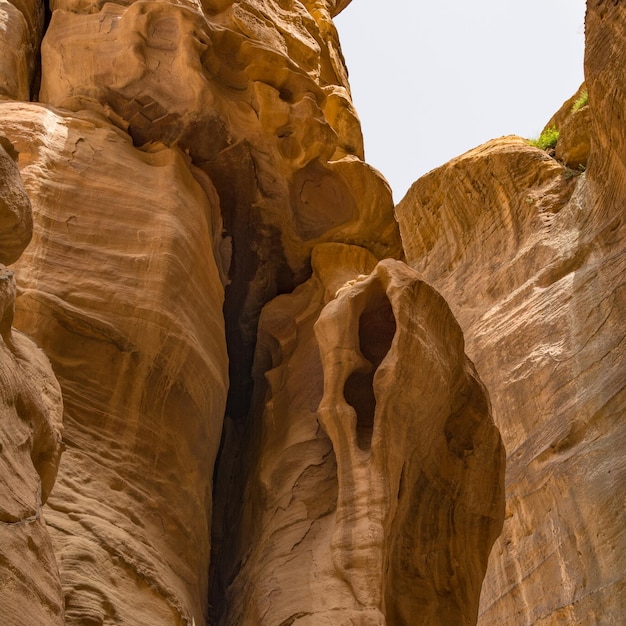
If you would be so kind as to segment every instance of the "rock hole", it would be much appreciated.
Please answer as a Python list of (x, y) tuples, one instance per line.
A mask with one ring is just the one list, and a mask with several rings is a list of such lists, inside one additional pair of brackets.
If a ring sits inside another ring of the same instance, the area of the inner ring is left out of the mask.
[(391, 344), (396, 331), (395, 319), (391, 304), (382, 289), (368, 304), (359, 318), (359, 342), (362, 355), (368, 360), (372, 367), (367, 372), (356, 371), (351, 374), (346, 381), (344, 388), (344, 396), (347, 403), (355, 410), (357, 418), (357, 444), (360, 449), (366, 451), (370, 451), (374, 424), (376, 401), (373, 385), (374, 374), (382, 361), (391, 348)]
[(289, 89), (284, 87), (279, 90), (279, 98), (283, 101), (287, 102), (288, 103), (293, 103), (294, 97), (292, 91)]

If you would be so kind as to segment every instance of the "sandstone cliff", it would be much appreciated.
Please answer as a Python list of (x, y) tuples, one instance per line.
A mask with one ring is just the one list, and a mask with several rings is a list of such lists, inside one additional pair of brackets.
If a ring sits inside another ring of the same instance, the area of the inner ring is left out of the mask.
[[(431, 624), (474, 623), (489, 550), (502, 526), (504, 453), (485, 390), (464, 353), (463, 335), (443, 299), (397, 258), (403, 256), (390, 190), (381, 175), (363, 161), (362, 138), (332, 17), (349, 3), (344, 0), (168, 0), (52, 0), (45, 2), (2, 2), (0, 127), (16, 148), (21, 175), (34, 209), (34, 240), (15, 266), (19, 279), (14, 325), (34, 338), (50, 359), (63, 396), (64, 454), (46, 510), (50, 533), (40, 528), (41, 549), (3, 543), (2, 594), (11, 587), (12, 563), (21, 559), (34, 584), (24, 582), (12, 604), (0, 603), (3, 624), (269, 624), (394, 624), (418, 618)], [(35, 465), (47, 496), (59, 450), (58, 437), (33, 442)], [(55, 386), (57, 413), (17, 415), (24, 422), (48, 419), (51, 435), (58, 434), (60, 400)], [(18, 374), (36, 387), (53, 376), (30, 369)], [(6, 494), (22, 493), (6, 471)], [(30, 491), (39, 479), (29, 468)], [(21, 246), (16, 230), (10, 245)]]
[[(0, 622), (4, 625), (47, 624), (285, 626), (369, 624), (619, 624), (624, 618), (623, 429), (624, 403), (624, 229), (621, 215), (626, 198), (624, 8), (617, 2), (590, 0), (587, 17), (586, 85), (590, 101), (574, 114), (568, 102), (552, 121), (562, 131), (553, 156), (514, 136), (488, 142), (419, 180), (395, 211), (385, 179), (363, 161), (363, 142), (332, 17), (350, 0), (0, 0), (0, 136), (0, 263), (0, 317)], [(504, 448), (507, 452), (505, 520)]]
[(14, 273), (3, 264), (16, 261), (30, 241), (32, 234), (32, 209), (17, 167), (14, 147), (4, 136), (0, 136), (0, 547), (0, 584), (1, 602), (0, 617), (3, 624), (63, 624), (63, 602), (60, 578), (43, 510), (55, 481), (62, 449), (62, 405), (61, 391), (47, 358), (24, 334), (13, 328), (16, 289)]
[(363, 248), (327, 243), (313, 250), (313, 277), (289, 295), (280, 296), (265, 307), (261, 317), (255, 371), (257, 376), (258, 446), (252, 451), (256, 459), (246, 487), (235, 562), (243, 564), (234, 569), (223, 624), (409, 624), (475, 624), (480, 586), (486, 566), (485, 556), (501, 526), (503, 449), (491, 419), (487, 396), (464, 352), (462, 335), (444, 300), (401, 262), (388, 259), (379, 263)]
[[(483, 592), (479, 624), (621, 624), (624, 619), (626, 552), (623, 493), (626, 488), (624, 422), (626, 410), (624, 340), (626, 241), (623, 213), (626, 202), (626, 171), (623, 114), (626, 103), (624, 5), (612, 2), (590, 2), (587, 9), (585, 70), (589, 104), (572, 113), (572, 99), (548, 125), (561, 127), (555, 155), (566, 164), (514, 137), (497, 139), (461, 156), (417, 181), (397, 208), (408, 263), (445, 296), (465, 333), (468, 353), (491, 394), (496, 422), (501, 431), (507, 452), (506, 496), (507, 510), (503, 533), (493, 550)], [(588, 164), (584, 173), (568, 157), (578, 151), (577, 162)]]

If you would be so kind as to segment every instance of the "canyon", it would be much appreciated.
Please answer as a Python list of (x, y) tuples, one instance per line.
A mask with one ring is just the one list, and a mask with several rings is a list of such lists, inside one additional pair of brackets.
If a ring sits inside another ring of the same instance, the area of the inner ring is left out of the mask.
[(555, 148), (546, 151), (515, 135), (491, 140), (418, 179), (396, 207), (385, 177), (365, 162), (363, 140), (333, 19), (350, 0), (0, 0), (0, 623), (7, 626), (108, 625), (244, 626), (621, 624), (626, 614), (624, 508), (625, 325), (626, 85), (626, 8), (618, 1), (588, 0), (586, 20), (585, 83), (546, 125), (560, 132)]

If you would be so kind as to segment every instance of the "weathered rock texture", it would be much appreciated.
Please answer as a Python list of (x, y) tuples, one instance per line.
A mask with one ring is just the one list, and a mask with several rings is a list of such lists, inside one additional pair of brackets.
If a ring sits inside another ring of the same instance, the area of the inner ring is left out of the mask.
[(586, 85), (589, 91), (590, 149), (586, 172), (580, 175), (518, 138), (501, 138), (469, 152), (417, 181), (397, 208), (408, 263), (445, 296), (465, 333), (468, 353), (490, 392), (496, 421), (507, 449), (507, 510), (503, 533), (493, 550), (483, 592), (479, 624), (621, 624), (626, 614), (625, 593), (626, 551), (623, 498), (626, 487), (623, 422), (626, 411), (624, 340), (626, 237), (623, 212), (626, 201), (626, 151), (622, 120), (626, 103), (626, 82), (624, 78), (626, 8), (619, 2), (589, 2), (587, 16)]
[(17, 260), (31, 240), (33, 224), (31, 205), (23, 185), (17, 165), (17, 154), (12, 144), (4, 137), (0, 135), (0, 263), (10, 265)]
[[(37, 340), (51, 360), (64, 397), (65, 453), (47, 510), (54, 550), (38, 516), (58, 460), (59, 390), (40, 359), (18, 376), (50, 387), (36, 416), (39, 430), (29, 449), (43, 485), (42, 498), (32, 500), (38, 474), (23, 474), (32, 491), (13, 521), (33, 518), (41, 546), (24, 563), (34, 580), (21, 579), (22, 604), (37, 624), (202, 624), (209, 618), (209, 578), (214, 471), (230, 383), (226, 436), (222, 445), (213, 551), (213, 618), (226, 624), (289, 623), (401, 623), (418, 610), (429, 623), (472, 623), (490, 548), (502, 524), (503, 453), (484, 390), (464, 355), (462, 334), (442, 299), (399, 262), (377, 260), (402, 254), (390, 191), (384, 179), (364, 162), (362, 140), (332, 19), (348, 2), (55, 0), (48, 3), (3, 3), (2, 96), (0, 126), (19, 151), (19, 165), (36, 214), (33, 241), (16, 266), (21, 275), (14, 322)], [(30, 236), (29, 212), (3, 213), (1, 225), (11, 229), (6, 262), (14, 262)], [(278, 362), (266, 344), (286, 314), (300, 334)], [(267, 308), (256, 370), (256, 399), (251, 415), (252, 365), (260, 309), (278, 294), (293, 291)], [(6, 178), (6, 198), (26, 196), (16, 172)], [(14, 339), (2, 364), (17, 368), (23, 339)], [(264, 386), (264, 366), (272, 364), (269, 378), (284, 377), (288, 387)], [(16, 601), (3, 623), (22, 624)], [(7, 468), (7, 492), (23, 493)], [(20, 402), (5, 427), (21, 424)], [(9, 563), (1, 578), (3, 590), (12, 584)], [(7, 559), (19, 559), (19, 547), (7, 544)], [(347, 279), (358, 282), (335, 296)], [(316, 274), (310, 281), (312, 250)]]
[[(573, 112), (574, 95), (550, 121), (561, 133), (552, 156), (513, 136), (490, 141), (419, 180), (398, 208), (403, 250), (388, 185), (363, 159), (363, 142), (332, 17), (349, 3), (345, 0), (49, 0), (0, 0), (0, 131), (11, 139), (0, 147), (0, 263), (16, 265), (17, 298), (11, 269), (0, 271), (0, 623), (5, 624), (221, 624), (225, 626), (343, 624), (474, 624), (546, 624), (622, 624), (626, 615), (626, 540), (624, 535), (626, 368), (624, 359), (626, 154), (625, 5), (611, 0), (588, 1), (585, 69), (589, 103)], [(486, 561), (503, 519), (503, 450), (479, 376), (486, 383), (508, 455), (504, 532)], [(64, 454), (52, 493), (61, 447), (61, 390), (64, 403)], [(26, 192), (33, 202), (35, 229), (31, 246), (31, 218)]]
[(503, 448), (490, 416), (487, 395), (464, 354), (462, 333), (443, 299), (401, 261), (380, 261), (362, 248), (326, 243), (313, 251), (313, 277), (291, 294), (278, 297), (265, 307), (261, 316), (256, 364), (258, 398), (253, 407), (259, 413), (257, 460), (246, 489), (237, 559), (241, 569), (223, 574), (234, 577), (222, 624), (470, 624), (475, 623), (486, 557), (502, 523)]
[(40, 0), (0, 0), (0, 79), (0, 99), (29, 100), (39, 63), (38, 55), (44, 23), (44, 3)]
[(65, 404), (65, 453), (49, 513), (64, 590), (66, 623), (182, 624), (205, 619), (209, 549), (212, 473), (220, 436), (227, 386), (227, 362), (222, 313), (223, 290), (214, 254), (214, 238), (222, 239), (218, 198), (205, 174), (196, 173), (181, 152), (164, 148), (154, 153), (137, 151), (129, 137), (98, 118), (86, 119), (55, 113), (37, 104), (0, 105), (0, 123), (18, 147), (24, 179), (35, 209), (37, 227), (32, 243), (17, 265), (22, 275), (15, 322), (36, 337), (52, 362), (61, 385)]
[(139, 147), (155, 141), (182, 148), (211, 177), (219, 194), (227, 232), (235, 239), (230, 294), (226, 306), (231, 355), (231, 410), (241, 417), (246, 413), (256, 322), (261, 306), (277, 293), (288, 291), (308, 277), (310, 251), (320, 241), (336, 240), (363, 245), (380, 257), (398, 255), (400, 249), (390, 192), (381, 177), (362, 161), (362, 136), (350, 99), (347, 78), (330, 12), (334, 8), (323, 2), (264, 1), (207, 3), (186, 0), (182, 2), (57, 2), (42, 48), (41, 100), (74, 111), (93, 109), (104, 112), (114, 124), (127, 131)]
[(29, 242), (32, 232), (32, 211), (15, 162), (16, 153), (6, 138), (0, 137), (0, 623), (10, 625), (63, 624), (63, 603), (59, 573), (42, 510), (54, 483), (61, 453), (62, 411), (61, 391), (47, 358), (25, 335), (12, 328), (16, 290), (13, 272), (1, 264), (15, 261)]

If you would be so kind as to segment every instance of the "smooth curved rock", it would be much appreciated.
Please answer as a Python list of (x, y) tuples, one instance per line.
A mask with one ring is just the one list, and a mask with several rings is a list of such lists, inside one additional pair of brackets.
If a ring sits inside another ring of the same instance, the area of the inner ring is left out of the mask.
[(404, 264), (390, 260), (379, 262), (366, 249), (327, 243), (313, 251), (313, 277), (291, 295), (281, 296), (266, 306), (260, 320), (256, 368), (258, 405), (261, 421), (244, 511), (232, 564), (244, 564), (225, 577), (235, 576), (223, 624), (330, 624), (474, 624), (487, 556), (502, 523), (504, 451), (490, 416), (487, 397), (464, 353), (461, 332), (441, 297)]
[[(0, 342), (0, 543), (0, 622), (7, 626), (59, 626), (63, 624), (63, 597), (57, 565), (48, 529), (44, 520), (43, 509), (55, 479), (61, 454), (62, 410), (63, 406), (59, 387), (48, 361), (41, 351), (24, 335), (15, 330), (3, 333)], [(0, 269), (0, 289), (4, 313), (6, 284), (13, 280), (10, 272)]]
[(350, 100), (349, 85), (328, 3), (257, 1), (226, 3), (212, 9), (190, 1), (184, 3), (137, 1), (123, 5), (102, 2), (73, 4), (74, 13), (58, 9), (53, 16), (42, 50), (43, 79), (40, 100), (72, 110), (97, 109), (132, 136), (136, 146), (158, 142), (179, 146), (208, 174), (219, 193), (225, 228), (232, 241), (233, 260), (226, 306), (228, 345), (232, 356), (229, 413), (243, 420), (248, 408), (251, 386), (250, 371), (260, 308), (278, 293), (288, 292), (309, 277), (311, 249), (323, 241), (344, 241), (367, 247), (380, 258), (402, 254), (390, 190), (378, 172), (365, 164), (359, 122)]
[(0, 51), (0, 99), (30, 100), (32, 84), (39, 61), (38, 52), (43, 32), (44, 16), (44, 6), (42, 0), (0, 0)]
[(0, 263), (8, 265), (16, 261), (29, 243), (32, 236), (32, 208), (24, 187), (16, 162), (17, 154), (8, 139), (0, 135), (0, 194)]
[[(596, 80), (609, 81), (608, 75), (589, 71), (595, 62), (586, 61), (591, 121), (591, 150), (586, 174), (578, 174), (516, 138), (497, 139), (475, 149), (419, 179), (396, 209), (409, 264), (445, 296), (464, 331), (468, 353), (490, 392), (495, 419), (507, 450), (507, 512), (502, 535), (495, 544), (483, 588), (479, 625), (510, 623), (522, 625), (580, 623), (617, 624), (626, 611), (623, 594), (626, 550), (623, 525), (623, 495), (626, 485), (623, 418), (626, 406), (623, 312), (626, 308), (624, 281), (626, 275), (623, 168), (622, 136), (618, 139), (611, 120), (624, 108), (624, 99), (615, 101), (616, 110), (595, 109), (596, 103), (609, 104)], [(615, 4), (599, 2), (587, 13), (587, 39), (623, 57), (623, 46), (597, 41), (596, 9)], [(607, 67), (613, 67), (616, 93), (623, 93), (623, 68), (613, 57)]]
[(626, 195), (626, 137), (623, 131), (624, 115), (623, 109), (626, 102), (626, 84), (623, 69), (626, 58), (625, 46), (626, 36), (623, 26), (626, 19), (626, 8), (622, 3), (603, 0), (589, 0), (585, 25), (586, 40), (585, 53), (585, 74), (589, 97), (592, 136), (587, 177), (593, 188), (594, 196), (597, 200), (595, 208), (599, 219), (620, 215)]
[[(0, 264), (0, 623), (7, 626), (60, 626), (63, 622), (63, 598), (57, 565), (42, 510), (54, 483), (60, 461), (63, 405), (58, 383), (46, 357), (27, 337), (12, 328), (16, 290), (13, 271)], [(14, 160), (17, 154), (8, 139), (0, 136), (0, 262), (15, 261), (31, 238), (32, 222), (31, 207)]]
[(125, 6), (111, 3), (81, 4), (86, 13), (55, 10), (42, 49), (43, 74), (40, 101), (75, 111), (94, 109), (105, 113), (111, 121), (130, 134), (138, 147), (157, 142), (180, 147), (209, 175), (220, 196), (226, 231), (233, 239), (233, 261), (227, 315), (234, 323), (228, 326), (230, 353), (240, 355), (231, 371), (235, 399), (243, 398), (242, 409), (230, 408), (241, 417), (245, 413), (248, 381), (239, 382), (240, 372), (250, 369), (259, 310), (274, 295), (289, 291), (309, 277), (311, 249), (323, 241), (344, 241), (366, 247), (380, 258), (402, 254), (390, 191), (379, 173), (362, 162), (363, 150), (359, 121), (351, 104), (347, 75), (327, 3), (257, 1), (230, 3), (215, 14), (194, 3), (136, 1)]
[[(50, 593), (30, 591), (33, 601), (67, 624), (199, 625), (209, 620), (234, 625), (389, 623), (473, 624), (488, 551), (502, 523), (502, 446), (491, 419), (486, 394), (464, 352), (462, 333), (443, 300), (403, 264), (379, 258), (403, 256), (389, 187), (380, 174), (363, 162), (363, 142), (332, 17), (348, 4), (348, 0), (118, 0), (50, 0), (51, 17), (42, 46), (40, 104), (0, 104), (0, 125), (19, 150), (19, 165), (36, 212), (34, 242), (20, 260), (15, 324), (35, 338), (50, 358), (64, 395), (66, 451), (47, 508), (64, 600), (63, 608), (51, 550), (30, 553), (28, 568), (38, 561), (49, 577)], [(260, 311), (269, 302), (262, 319), (251, 412), (252, 359)], [(571, 185), (552, 187), (553, 171), (540, 191), (569, 194)], [(216, 481), (213, 476), (224, 418), (226, 426)], [(209, 605), (209, 566), (215, 589)], [(1, 327), (9, 330), (12, 307)], [(262, 383), (267, 369), (270, 396)]]
[(83, 118), (55, 113), (39, 105), (0, 105), (0, 123), (20, 151), (23, 176), (35, 209), (36, 236), (19, 263), (21, 282), (16, 307), (16, 325), (34, 336), (53, 363), (64, 395), (66, 451), (47, 515), (54, 529), (54, 542), (65, 594), (65, 623), (168, 624), (203, 623), (207, 607), (212, 471), (219, 444), (227, 385), (227, 360), (222, 313), (223, 287), (213, 251), (222, 239), (217, 195), (204, 174), (195, 171), (181, 152), (165, 148), (149, 153), (136, 151), (129, 138), (96, 116)]

